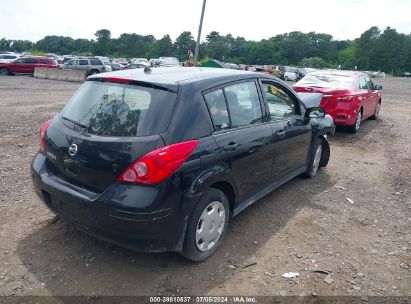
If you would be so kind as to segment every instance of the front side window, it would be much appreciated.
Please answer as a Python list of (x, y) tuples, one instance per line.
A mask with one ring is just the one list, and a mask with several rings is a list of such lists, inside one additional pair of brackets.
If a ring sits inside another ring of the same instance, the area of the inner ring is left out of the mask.
[(36, 59), (32, 58), (23, 58), (23, 63), (28, 64), (33, 64), (37, 63)]
[(176, 98), (176, 93), (170, 92), (165, 90), (139, 86), (135, 85), (126, 85), (114, 83), (87, 81), (79, 90), (65, 107), (61, 113), (61, 117), (85, 125), (87, 133), (103, 136), (144, 136), (158, 134), (166, 130), (170, 121)]
[(371, 80), (368, 76), (365, 76), (365, 79), (368, 91), (369, 90), (374, 90), (374, 86)]
[(359, 79), (359, 89), (369, 90), (368, 89), (368, 87), (366, 82), (365, 77), (361, 76)]
[(273, 83), (269, 82), (263, 82), (262, 85), (263, 95), (264, 93), (268, 106), (271, 120), (283, 119), (283, 118), (295, 115), (296, 111), (295, 103), (293, 99), (290, 95), (277, 85)]

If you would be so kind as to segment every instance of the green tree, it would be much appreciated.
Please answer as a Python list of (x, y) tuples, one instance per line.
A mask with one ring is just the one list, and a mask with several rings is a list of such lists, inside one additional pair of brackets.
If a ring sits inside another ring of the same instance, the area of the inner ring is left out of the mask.
[(96, 31), (94, 35), (96, 38), (97, 42), (94, 46), (94, 54), (97, 55), (106, 56), (110, 54), (111, 50), (111, 33), (109, 30), (105, 29), (101, 29), (101, 30)]
[(190, 50), (194, 53), (196, 43), (193, 37), (191, 32), (187, 31), (183, 31), (177, 38), (174, 44), (174, 55), (181, 61), (185, 61), (188, 57), (188, 51)]

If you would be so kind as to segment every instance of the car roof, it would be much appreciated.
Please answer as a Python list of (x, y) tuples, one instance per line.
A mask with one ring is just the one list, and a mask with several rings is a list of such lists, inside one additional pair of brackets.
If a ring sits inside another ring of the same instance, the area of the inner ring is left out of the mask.
[(340, 76), (350, 76), (352, 77), (357, 76), (365, 74), (364, 73), (360, 71), (342, 70), (321, 70), (317, 71), (310, 73), (316, 75), (321, 74), (331, 75)]
[(121, 78), (136, 81), (167, 85), (177, 85), (185, 83), (211, 80), (215, 81), (221, 79), (221, 80), (233, 78), (249, 78), (253, 77), (255, 78), (260, 76), (267, 77), (268, 75), (260, 73), (229, 69), (185, 67), (161, 67), (157, 68), (152, 68), (150, 72), (145, 72), (144, 69), (130, 70), (126, 70), (111, 72), (91, 76), (87, 79), (93, 80), (92, 79), (111, 77)]

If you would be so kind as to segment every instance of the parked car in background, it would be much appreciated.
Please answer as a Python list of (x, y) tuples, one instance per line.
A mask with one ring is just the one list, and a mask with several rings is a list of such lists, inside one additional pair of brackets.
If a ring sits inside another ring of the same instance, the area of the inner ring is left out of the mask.
[(363, 72), (349, 71), (318, 71), (309, 74), (292, 87), (297, 92), (312, 93), (320, 93), (324, 94), (320, 106), (325, 109), (326, 113), (332, 115), (334, 122), (338, 125), (345, 125), (351, 133), (356, 133), (360, 126), (361, 122), (368, 118), (377, 119), (379, 116), (382, 98), (381, 93), (382, 86), (378, 85), (374, 85), (369, 76)]
[(152, 67), (157, 67), (159, 64), (159, 59), (157, 58), (153, 58), (149, 60), (149, 65)]
[(34, 74), (35, 67), (58, 68), (59, 66), (55, 59), (47, 57), (32, 57), (26, 56), (28, 57), (22, 57), (14, 60), (14, 61), (6, 63), (0, 63), (0, 75), (28, 74)]
[(11, 62), (20, 57), (20, 55), (16, 54), (0, 54), (0, 63), (7, 63)]
[(303, 68), (299, 67), (298, 69), (297, 67), (297, 72), (298, 78), (297, 78), (298, 80), (297, 81), (301, 79), (310, 73), (317, 71), (316, 69), (310, 68)]
[(40, 150), (31, 164), (31, 175), (35, 190), (47, 207), (66, 221), (97, 237), (132, 249), (155, 252), (162, 251), (177, 251), (190, 260), (201, 261), (213, 254), (223, 239), (231, 218), (284, 183), (301, 174), (313, 178), (319, 168), (327, 165), (330, 154), (326, 133), (335, 131), (332, 119), (317, 107), (307, 108), (296, 94), (283, 82), (266, 74), (222, 69), (188, 68), (159, 68), (146, 72), (142, 69), (114, 72), (91, 76), (58, 115), (44, 123), (40, 130)]
[(411, 72), (403, 72), (401, 75), (401, 77), (411, 77)]
[(124, 66), (120, 64), (111, 62), (112, 63), (105, 64), (111, 67), (112, 71), (116, 71), (124, 69)]
[(100, 56), (95, 56), (95, 58), (100, 59), (103, 63), (107, 65), (108, 63), (109, 65), (110, 61), (108, 57)]
[(54, 53), (49, 53), (44, 56), (55, 59), (60, 65), (61, 63), (62, 65), (63, 61), (64, 58)]
[(116, 58), (112, 60), (112, 62), (120, 64), (124, 66), (125, 66), (130, 63), (126, 60), (128, 59), (122, 58)]
[(126, 69), (135, 69), (144, 68), (148, 66), (149, 65), (147, 65), (143, 63), (131, 63), (127, 65), (123, 68)]
[(78, 57), (69, 55), (65, 55), (63, 56), (63, 60), (62, 64), (64, 64), (69, 61), (73, 59), (75, 59)]
[(107, 70), (107, 68), (100, 59), (96, 58), (77, 58), (79, 59), (74, 59), (70, 60), (60, 67), (64, 68), (62, 69), (82, 70), (86, 71), (88, 75), (92, 75), (104, 72), (108, 71)]
[(178, 59), (174, 57), (160, 57), (158, 65), (164, 67), (175, 67), (180, 66), (180, 63)]
[(299, 68), (291, 67), (286, 66), (284, 70), (284, 74), (283, 76), (285, 81), (297, 81), (298, 77), (298, 69)]
[(137, 63), (142, 64), (146, 66), (149, 66), (150, 65), (148, 60), (144, 58), (133, 58), (129, 61), (131, 61), (131, 63)]

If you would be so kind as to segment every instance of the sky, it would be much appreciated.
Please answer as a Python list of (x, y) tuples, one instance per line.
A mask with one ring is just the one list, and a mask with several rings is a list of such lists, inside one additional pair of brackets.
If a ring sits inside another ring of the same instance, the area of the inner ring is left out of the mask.
[[(154, 35), (158, 40), (167, 33), (174, 41), (182, 31), (191, 31), (196, 39), (203, 0), (152, 0), (148, 1), (128, 0), (105, 1), (89, 0), (1, 0), (0, 5), (0, 38), (13, 39), (25, 39), (35, 42), (47, 35), (69, 36), (75, 39), (80, 38), (93, 39), (96, 31), (104, 28), (110, 30), (114, 39), (123, 33), (135, 33), (143, 35)], [(411, 0), (280, 0), (207, 0), (202, 35), (202, 41), (210, 31), (217, 31), (224, 35), (231, 33), (235, 37), (240, 36), (250, 40), (268, 39), (273, 36), (293, 31), (325, 33), (332, 35), (335, 40), (355, 39), (372, 26), (377, 26), (382, 30), (389, 26), (401, 33), (411, 34)]]

